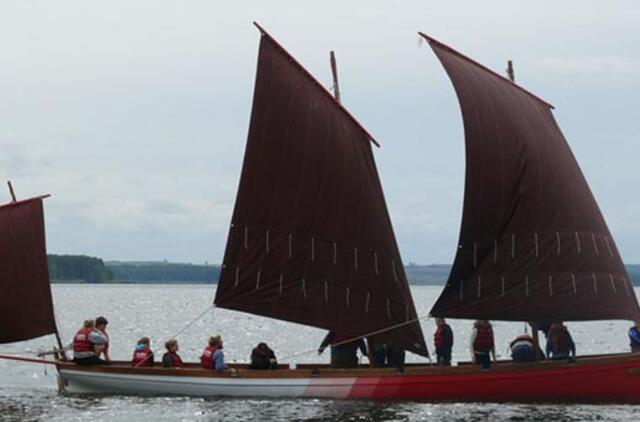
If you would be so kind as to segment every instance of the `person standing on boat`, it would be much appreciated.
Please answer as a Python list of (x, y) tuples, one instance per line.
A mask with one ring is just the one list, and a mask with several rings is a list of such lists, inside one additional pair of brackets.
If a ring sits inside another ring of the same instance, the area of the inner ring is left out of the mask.
[(108, 363), (98, 357), (98, 353), (102, 350), (104, 338), (98, 335), (95, 330), (95, 320), (84, 320), (83, 326), (74, 336), (72, 344), (74, 357), (73, 361), (79, 365), (84, 365), (105, 364)]
[(333, 331), (329, 331), (320, 345), (318, 351), (319, 356), (323, 353), (327, 346), (331, 346), (331, 368), (358, 368), (358, 359), (357, 352), (359, 348), (363, 356), (368, 356), (366, 345), (364, 339), (360, 338), (356, 340), (351, 340), (355, 336), (347, 334)]
[(630, 328), (628, 334), (630, 342), (631, 353), (635, 353), (640, 352), (640, 323), (636, 321), (635, 325)]
[(165, 345), (167, 352), (165, 352), (162, 358), (162, 363), (164, 367), (176, 367), (180, 368), (185, 366), (181, 358), (177, 353), (179, 349), (178, 343), (176, 339), (171, 339), (166, 342)]
[(437, 359), (437, 365), (442, 366), (451, 366), (451, 361), (453, 342), (453, 333), (451, 327), (446, 322), (444, 318), (436, 318), (435, 320), (437, 328), (434, 337), (434, 342)]
[(562, 321), (557, 321), (552, 324), (549, 331), (546, 348), (547, 357), (553, 360), (562, 360), (575, 358), (576, 350), (575, 344), (567, 327), (563, 323)]
[(132, 366), (137, 367), (152, 367), (154, 364), (154, 356), (153, 352), (150, 347), (150, 339), (147, 337), (143, 337), (138, 340), (133, 355), (132, 362)]
[(472, 360), (474, 364), (479, 364), (484, 369), (490, 369), (491, 365), (491, 359), (495, 360), (495, 346), (493, 332), (491, 323), (487, 320), (477, 320), (474, 324), (471, 337), (471, 346)]
[(101, 316), (95, 319), (95, 328), (97, 332), (104, 340), (102, 346), (99, 351), (96, 351), (96, 354), (99, 358), (102, 353), (104, 356), (104, 360), (110, 363), (109, 349), (110, 341), (108, 333), (107, 334), (106, 329), (108, 322), (106, 318)]
[(200, 359), (201, 359), (201, 367), (207, 369), (214, 369), (218, 371), (222, 371), (225, 369), (223, 349), (223, 342), (221, 336), (217, 335), (218, 336), (211, 336), (208, 342), (208, 346), (204, 349)]

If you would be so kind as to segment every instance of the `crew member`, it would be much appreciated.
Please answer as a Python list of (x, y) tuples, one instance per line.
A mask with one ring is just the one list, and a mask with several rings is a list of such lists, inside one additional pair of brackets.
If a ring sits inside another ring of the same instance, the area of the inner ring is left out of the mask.
[(138, 341), (135, 347), (132, 360), (132, 366), (137, 367), (152, 367), (154, 364), (154, 356), (153, 352), (150, 347), (150, 339), (147, 337), (141, 337)]
[(82, 327), (75, 335), (73, 339), (73, 343), (74, 363), (81, 365), (105, 364), (106, 362), (98, 357), (98, 353), (103, 346), (104, 338), (95, 331), (95, 320), (85, 320)]
[(165, 344), (166, 351), (162, 358), (162, 363), (164, 367), (175, 367), (179, 368), (184, 367), (184, 363), (180, 357), (177, 353), (179, 349), (178, 343), (176, 339), (170, 339)]
[(636, 322), (635, 325), (630, 328), (628, 334), (630, 342), (630, 346), (631, 350), (633, 353), (640, 352), (640, 323)]
[(453, 342), (453, 333), (451, 327), (446, 322), (444, 318), (436, 318), (435, 320), (437, 328), (434, 337), (434, 342), (437, 359), (437, 364), (440, 366), (451, 366), (451, 361)]
[[(510, 344), (509, 349), (510, 347), (511, 356), (514, 362), (531, 362), (536, 360), (536, 356), (534, 340), (530, 335), (526, 334), (521, 334), (514, 339)], [(542, 356), (542, 353), (539, 355)]]
[(277, 369), (277, 360), (274, 352), (265, 342), (261, 342), (252, 350), (251, 355), (251, 363), (249, 367), (251, 369)]
[(562, 321), (557, 321), (552, 324), (549, 330), (548, 339), (546, 347), (546, 352), (548, 357), (553, 360), (559, 360), (575, 358), (576, 351), (575, 344), (567, 328)]
[(96, 350), (96, 354), (99, 358), (102, 353), (104, 356), (104, 360), (110, 363), (109, 349), (110, 341), (108, 333), (107, 334), (106, 329), (108, 322), (106, 318), (101, 316), (95, 319), (95, 328), (98, 333), (104, 338), (104, 343), (100, 349)]
[(471, 345), (472, 359), (473, 363), (481, 365), (482, 369), (490, 369), (491, 365), (491, 359), (495, 360), (495, 348), (493, 332), (491, 323), (486, 320), (477, 320), (474, 324), (471, 337)]
[(201, 367), (207, 369), (214, 369), (218, 371), (223, 371), (225, 368), (224, 361), (223, 346), (223, 342), (221, 336), (217, 335), (218, 336), (210, 336), (207, 347), (203, 351), (201, 358)]
[(367, 356), (367, 349), (364, 340), (361, 338), (357, 340), (351, 340), (355, 336), (344, 333), (329, 331), (319, 347), (318, 352), (319, 356), (323, 353), (327, 346), (331, 345), (331, 368), (358, 368), (358, 361), (357, 350), (359, 349), (364, 356)]

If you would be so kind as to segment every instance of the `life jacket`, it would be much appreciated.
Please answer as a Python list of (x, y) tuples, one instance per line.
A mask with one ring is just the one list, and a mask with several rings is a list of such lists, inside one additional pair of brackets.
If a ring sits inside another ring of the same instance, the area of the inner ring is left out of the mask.
[(180, 356), (173, 352), (166, 352), (164, 356), (169, 356), (171, 359), (172, 363), (172, 367), (184, 367), (184, 364)]
[(253, 349), (251, 353), (251, 360), (250, 369), (270, 369), (272, 365), (271, 359), (275, 359), (275, 354), (265, 343), (262, 347), (258, 346)]
[(139, 350), (135, 350), (133, 354), (132, 362), (132, 366), (137, 367), (152, 367), (154, 362), (153, 361), (153, 353), (151, 349), (147, 347), (143, 348), (145, 349)]
[(527, 334), (523, 334), (518, 336), (510, 343), (510, 348), (514, 348), (517, 345), (524, 344), (528, 344), (532, 347), (534, 346), (533, 339), (532, 337)]
[(89, 334), (95, 329), (91, 328), (81, 328), (76, 334), (73, 339), (73, 349), (74, 355), (84, 357), (90, 356), (94, 354), (93, 349), (93, 344), (89, 340)]
[(434, 335), (434, 344), (436, 349), (440, 349), (441, 347), (445, 346), (444, 341), (444, 333), (448, 330), (450, 330), (450, 327), (446, 324), (442, 324), (444, 325), (439, 326), (436, 331)]
[(571, 344), (570, 339), (567, 328), (563, 326), (553, 326), (549, 333), (551, 341), (551, 347), (553, 354), (566, 354), (570, 353), (571, 349)]
[(494, 340), (492, 326), (478, 325), (474, 328), (476, 328), (477, 334), (475, 339), (473, 345), (474, 350), (487, 352), (492, 349), (494, 345)]
[(201, 364), (202, 368), (210, 369), (214, 369), (214, 361), (213, 356), (216, 351), (220, 349), (220, 345), (208, 345), (203, 351), (201, 357), (200, 356)]

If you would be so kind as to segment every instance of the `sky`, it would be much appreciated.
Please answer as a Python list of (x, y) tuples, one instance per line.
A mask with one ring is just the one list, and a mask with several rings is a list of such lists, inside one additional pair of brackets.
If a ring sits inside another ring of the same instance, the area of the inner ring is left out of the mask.
[[(640, 30), (640, 4), (636, 1), (359, 1), (146, 1), (112, 0), (108, 2), (23, 0), (3, 3), (0, 18), (0, 178), (12, 180), (19, 198), (51, 192), (45, 204), (48, 252), (60, 254), (89, 254), (109, 260), (162, 260), (199, 263), (221, 263), (240, 173), (249, 122), (259, 37), (251, 21), (258, 21), (328, 88), (331, 84), (329, 50), (336, 50), (343, 103), (383, 146), (374, 152), (401, 253), (405, 263), (450, 263), (454, 256), (461, 216), (464, 178), (464, 136), (459, 108), (451, 83), (432, 52), (420, 41), (416, 31), (426, 32), (502, 74), (509, 59), (514, 60), (517, 82), (556, 106), (555, 115), (599, 203), (626, 263), (640, 263), (640, 199), (636, 190), (640, 183)], [(0, 187), (0, 203), (9, 201), (9, 191)]]

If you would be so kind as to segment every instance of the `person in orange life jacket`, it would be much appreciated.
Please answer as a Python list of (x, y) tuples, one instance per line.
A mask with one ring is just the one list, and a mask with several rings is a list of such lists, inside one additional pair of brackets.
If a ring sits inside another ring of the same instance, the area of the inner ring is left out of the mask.
[(359, 349), (364, 356), (368, 356), (365, 342), (362, 338), (350, 341), (355, 336), (344, 333), (329, 331), (323, 340), (319, 347), (318, 352), (319, 356), (323, 353), (327, 346), (331, 345), (331, 368), (357, 368), (358, 364), (357, 350)]
[[(536, 360), (535, 346), (534, 342), (533, 337), (527, 334), (521, 334), (514, 339), (510, 344), (509, 349), (510, 347), (511, 356), (514, 362), (531, 362)], [(544, 359), (542, 351), (538, 349), (539, 358)]]
[(162, 363), (164, 367), (175, 367), (179, 368), (184, 367), (184, 363), (180, 357), (177, 353), (179, 349), (178, 343), (176, 339), (170, 339), (165, 344), (166, 351), (162, 358)]
[(99, 358), (102, 353), (104, 356), (104, 360), (108, 362), (110, 361), (109, 350), (109, 345), (110, 345), (108, 333), (106, 331), (106, 327), (108, 323), (107, 319), (101, 315), (100, 317), (96, 318), (95, 323), (95, 327), (97, 332), (103, 337), (104, 337), (105, 341), (102, 347), (97, 348), (95, 352)]
[(261, 342), (252, 350), (251, 355), (251, 363), (249, 367), (251, 369), (259, 369), (263, 370), (268, 369), (277, 369), (277, 360), (274, 352), (265, 342)]
[(223, 349), (223, 343), (222, 339), (219, 335), (217, 336), (212, 336), (209, 338), (208, 345), (203, 351), (201, 358), (201, 367), (207, 369), (214, 369), (217, 371), (222, 371), (225, 369)]
[(490, 369), (491, 365), (491, 358), (495, 359), (495, 347), (492, 326), (490, 322), (486, 320), (477, 320), (474, 324), (471, 337), (471, 344), (472, 360), (474, 364), (479, 364), (484, 369)]
[(437, 328), (434, 337), (434, 342), (437, 359), (437, 364), (440, 366), (451, 366), (451, 360), (453, 341), (453, 333), (451, 327), (446, 322), (444, 318), (436, 318), (435, 320)]
[(141, 337), (138, 341), (135, 347), (132, 360), (132, 366), (137, 367), (152, 367), (154, 364), (154, 357), (153, 352), (150, 347), (150, 339), (147, 337)]
[(640, 322), (635, 322), (635, 325), (630, 328), (628, 332), (630, 343), (631, 352), (635, 353), (640, 352)]
[(103, 344), (104, 340), (95, 330), (95, 320), (85, 320), (82, 327), (75, 335), (73, 339), (72, 345), (74, 357), (73, 361), (77, 364), (82, 365), (104, 364), (108, 363), (98, 357), (95, 350), (100, 350)]
[(549, 331), (546, 348), (547, 355), (550, 359), (555, 360), (571, 359), (575, 358), (576, 351), (575, 344), (566, 326), (560, 320), (552, 324)]

